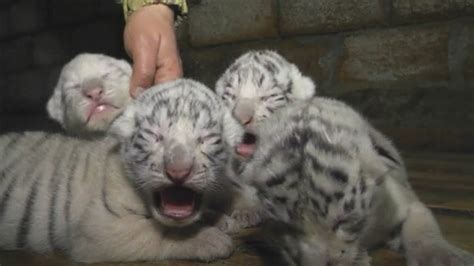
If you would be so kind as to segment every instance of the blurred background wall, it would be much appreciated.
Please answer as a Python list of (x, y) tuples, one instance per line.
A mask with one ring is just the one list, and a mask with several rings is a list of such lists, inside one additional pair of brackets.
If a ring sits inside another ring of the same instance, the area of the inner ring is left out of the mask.
[[(217, 78), (236, 57), (250, 49), (274, 49), (299, 66), (304, 74), (312, 77), (318, 84), (319, 95), (339, 98), (354, 106), (395, 141), (400, 148), (407, 150), (474, 152), (474, 0), (228, 0), (191, 0), (189, 18), (177, 29), (186, 76), (200, 80), (212, 88)], [(118, 57), (125, 57), (121, 35), (124, 24), (120, 6), (113, 0), (0, 0), (0, 131), (24, 129), (56, 129), (55, 124), (47, 120), (44, 113), (45, 102), (55, 85), (61, 66), (79, 52), (99, 52)]]

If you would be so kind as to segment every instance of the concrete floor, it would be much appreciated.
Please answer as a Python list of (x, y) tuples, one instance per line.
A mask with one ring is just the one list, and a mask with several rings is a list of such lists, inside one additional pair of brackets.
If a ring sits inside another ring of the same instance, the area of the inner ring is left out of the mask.
[[(457, 246), (474, 253), (474, 154), (449, 154), (414, 152), (406, 152), (402, 154), (405, 159), (413, 186), (422, 200), (432, 208), (447, 239)], [(212, 263), (203, 263), (180, 261), (169, 261), (149, 263), (120, 263), (110, 264), (106, 263), (96, 264), (101, 266), (124, 265), (130, 266), (135, 265), (152, 265), (175, 266), (201, 265), (218, 266), (224, 265), (228, 266), (247, 265), (278, 265), (279, 260), (273, 254), (261, 251), (261, 242), (255, 232), (254, 228), (235, 236), (237, 249), (229, 259), (217, 261)], [(5, 252), (0, 252), (0, 266), (15, 265), (81, 265), (61, 256), (53, 255), (39, 255), (23, 252)], [(373, 253), (373, 260), (372, 265), (381, 265), (386, 266), (405, 265), (403, 258), (387, 250), (378, 250)]]

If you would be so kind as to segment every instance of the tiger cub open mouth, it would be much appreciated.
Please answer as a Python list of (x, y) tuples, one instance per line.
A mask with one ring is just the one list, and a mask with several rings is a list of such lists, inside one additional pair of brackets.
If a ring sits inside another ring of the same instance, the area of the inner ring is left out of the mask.
[(248, 132), (246, 132), (243, 137), (242, 142), (237, 145), (235, 149), (237, 154), (241, 156), (247, 158), (254, 154), (257, 138), (257, 137), (254, 133)]
[(201, 199), (201, 195), (189, 188), (177, 185), (174, 185), (155, 191), (153, 195), (154, 199), (154, 206), (157, 211), (162, 215), (174, 220), (182, 220), (190, 218), (196, 214), (200, 208)]

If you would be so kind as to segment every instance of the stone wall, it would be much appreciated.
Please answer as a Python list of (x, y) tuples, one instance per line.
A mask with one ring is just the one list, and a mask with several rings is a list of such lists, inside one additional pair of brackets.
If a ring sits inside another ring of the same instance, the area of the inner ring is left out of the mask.
[(189, 18), (187, 46), (183, 51), (187, 74), (200, 79), (212, 86), (218, 76), (234, 58), (249, 49), (274, 49), (299, 66), (303, 72), (318, 82), (320, 95), (335, 97), (347, 101), (364, 114), (404, 149), (422, 149), (448, 151), (474, 151), (474, 47), (474, 0), (295, 0), (288, 1), (284, 0), (201, 0), (191, 11)]
[[(212, 87), (218, 77), (235, 58), (249, 49), (274, 49), (299, 66), (303, 72), (317, 81), (319, 94), (343, 99), (357, 108), (404, 149), (423, 149), (445, 151), (474, 151), (474, 37), (474, 0), (229, 0), (190, 0), (191, 8), (188, 20), (178, 28), (179, 38), (186, 75), (200, 80)], [(32, 114), (43, 112), (44, 103), (55, 83), (60, 66), (78, 52), (102, 52), (113, 56), (124, 57), (121, 39), (123, 24), (120, 7), (111, 0), (0, 0), (0, 116), (0, 130), (25, 127), (40, 128), (46, 121), (33, 118)]]
[(99, 52), (118, 57), (125, 57), (122, 46), (123, 17), (120, 5), (111, 0), (0, 0), (0, 131), (7, 131), (15, 129), (41, 129), (45, 127), (49, 127), (56, 125), (45, 118), (45, 103), (56, 83), (62, 65), (69, 60), (76, 54), (82, 52)]

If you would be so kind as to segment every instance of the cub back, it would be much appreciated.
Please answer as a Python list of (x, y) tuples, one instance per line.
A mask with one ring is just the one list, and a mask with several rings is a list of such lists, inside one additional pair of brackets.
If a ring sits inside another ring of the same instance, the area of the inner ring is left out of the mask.
[[(284, 249), (300, 249), (287, 254), (299, 254), (311, 263), (302, 265), (316, 265), (315, 262), (334, 262), (338, 261), (350, 264), (356, 261), (366, 261), (366, 254), (356, 245), (368, 222), (372, 196), (390, 169), (383, 163), (372, 145), (369, 135), (369, 125), (360, 115), (346, 105), (338, 101), (319, 97), (296, 106), (292, 106), (282, 109), (260, 125), (257, 132), (260, 137), (253, 157), (246, 165), (240, 177), (244, 182), (256, 188), (258, 197), (273, 224), (278, 224), (287, 229), (273, 234), (282, 236)], [(335, 250), (320, 251), (326, 244), (352, 251), (337, 259), (340, 254)], [(317, 256), (312, 253), (315, 249), (322, 253)], [(295, 255), (289, 259), (296, 260), (299, 255)]]

